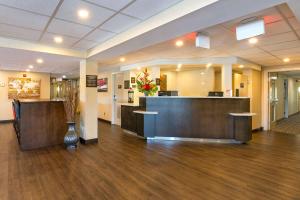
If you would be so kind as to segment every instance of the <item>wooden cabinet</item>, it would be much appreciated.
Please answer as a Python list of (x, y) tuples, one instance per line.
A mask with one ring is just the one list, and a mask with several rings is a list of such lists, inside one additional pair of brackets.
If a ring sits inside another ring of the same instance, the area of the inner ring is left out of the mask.
[(139, 106), (132, 106), (122, 105), (121, 108), (121, 128), (134, 132), (137, 132), (137, 121), (135, 113), (132, 112), (139, 109)]

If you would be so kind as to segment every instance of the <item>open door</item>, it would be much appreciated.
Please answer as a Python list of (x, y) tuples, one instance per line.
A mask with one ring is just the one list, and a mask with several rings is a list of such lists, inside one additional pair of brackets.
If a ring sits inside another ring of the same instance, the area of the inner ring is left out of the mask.
[(123, 73), (117, 73), (112, 75), (113, 87), (113, 97), (112, 95), (113, 100), (112, 113), (113, 113), (112, 118), (112, 124), (121, 125), (121, 103), (124, 102), (124, 97), (123, 90), (124, 84), (123, 86), (124, 81), (124, 77)]
[(278, 99), (277, 92), (276, 83), (278, 75), (275, 73), (270, 73), (269, 76), (269, 100), (270, 120), (269, 118), (270, 124), (270, 128), (274, 127), (275, 124), (276, 126), (276, 108), (278, 103)]

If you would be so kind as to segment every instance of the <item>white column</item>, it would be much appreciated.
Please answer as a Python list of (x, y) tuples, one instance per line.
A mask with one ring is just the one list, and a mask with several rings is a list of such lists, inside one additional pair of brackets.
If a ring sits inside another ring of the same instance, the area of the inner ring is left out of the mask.
[[(159, 80), (160, 78), (160, 66), (154, 66), (149, 69), (150, 73), (150, 76), (154, 82), (155, 84), (156, 82), (157, 77)], [(160, 90), (160, 86), (158, 86), (158, 91)], [(157, 91), (156, 95), (157, 97), (158, 93)]]
[(95, 87), (86, 87), (86, 75), (97, 75), (97, 63), (92, 61), (82, 60), (80, 62), (80, 137), (87, 143), (97, 141), (98, 137), (98, 121), (97, 116), (98, 118), (97, 95), (97, 88)]
[(222, 67), (222, 91), (224, 92), (224, 96), (232, 96), (232, 64), (224, 64)]

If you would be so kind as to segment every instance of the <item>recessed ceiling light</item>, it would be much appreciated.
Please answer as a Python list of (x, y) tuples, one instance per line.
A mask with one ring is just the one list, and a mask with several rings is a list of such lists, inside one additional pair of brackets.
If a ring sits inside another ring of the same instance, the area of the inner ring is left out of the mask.
[(31, 69), (33, 69), (35, 67), (32, 65), (27, 66)]
[(89, 12), (88, 11), (84, 9), (80, 9), (80, 11), (79, 9), (77, 13), (80, 18), (85, 19), (89, 17)]
[(283, 61), (287, 63), (288, 62), (290, 62), (290, 58), (284, 58)]
[(66, 77), (66, 75), (63, 75), (62, 78), (65, 79)]
[(124, 62), (126, 60), (125, 57), (121, 57), (120, 60), (122, 62)]
[(208, 68), (212, 66), (212, 63), (209, 63), (205, 66)]
[(237, 67), (241, 68), (244, 68), (244, 65), (240, 65)]
[(182, 64), (178, 64), (177, 67), (179, 70), (182, 66)]
[(63, 38), (59, 36), (55, 36), (54, 38), (54, 42), (59, 44), (63, 42)]
[(44, 62), (43, 59), (40, 58), (36, 60), (37, 63), (42, 64)]
[(247, 41), (251, 44), (256, 44), (258, 41), (258, 39), (254, 37), (255, 38), (251, 38)]
[(30, 72), (30, 69), (26, 69), (26, 72)]
[(180, 47), (184, 45), (184, 42), (181, 40), (177, 40), (175, 44), (177, 47)]

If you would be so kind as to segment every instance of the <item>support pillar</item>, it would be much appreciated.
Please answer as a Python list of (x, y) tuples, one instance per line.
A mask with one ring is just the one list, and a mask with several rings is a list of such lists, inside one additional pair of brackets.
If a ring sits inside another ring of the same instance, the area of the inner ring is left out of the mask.
[(86, 87), (86, 75), (97, 75), (98, 73), (97, 67), (97, 63), (93, 61), (81, 60), (80, 63), (80, 139), (81, 143), (85, 143), (83, 144), (97, 142), (98, 140), (98, 121), (97, 116), (98, 118), (97, 97), (97, 88), (95, 87)]
[(232, 64), (224, 64), (222, 67), (222, 91), (224, 92), (224, 96), (230, 96), (231, 98), (232, 94)]

